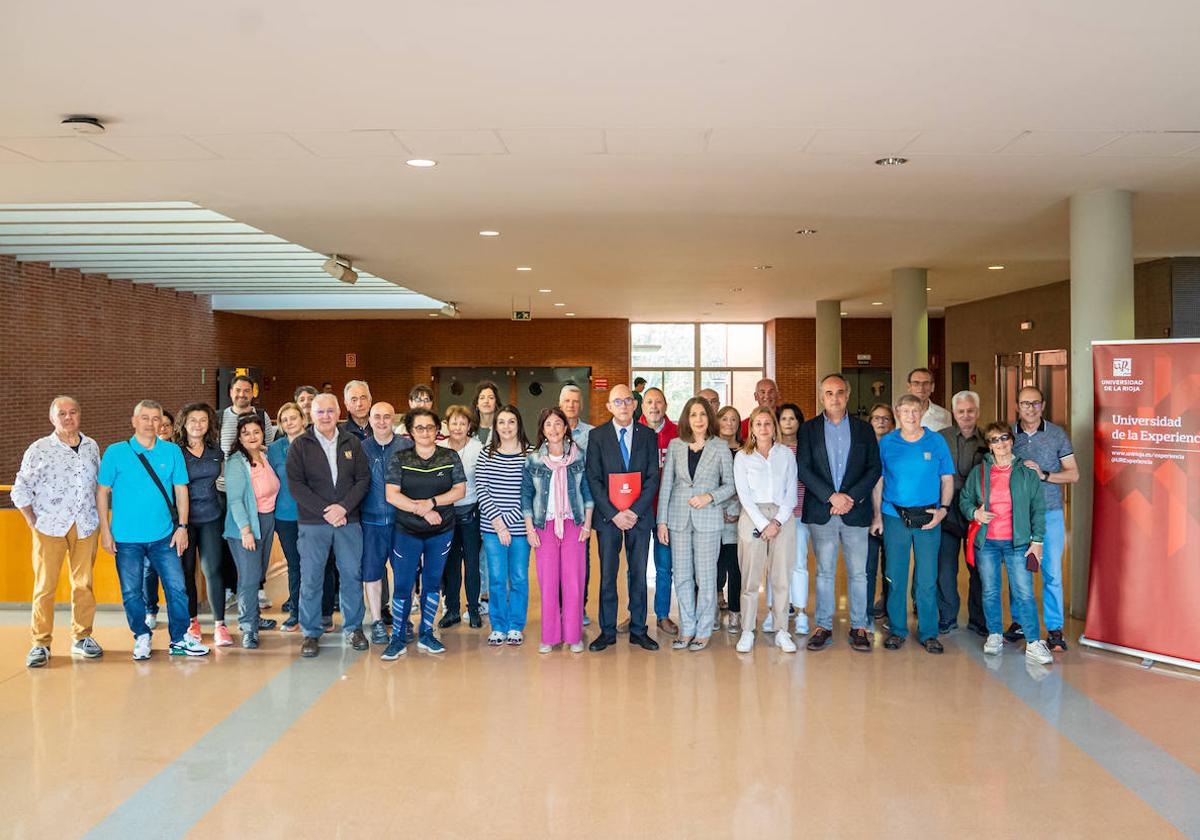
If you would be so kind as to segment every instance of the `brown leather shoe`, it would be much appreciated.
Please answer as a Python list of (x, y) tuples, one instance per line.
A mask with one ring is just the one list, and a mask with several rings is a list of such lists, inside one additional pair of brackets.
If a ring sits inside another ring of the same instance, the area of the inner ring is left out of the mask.
[(678, 635), (679, 631), (679, 626), (668, 617), (658, 620), (657, 625), (659, 630), (670, 635)]
[(617, 633), (624, 634), (629, 632), (630, 625), (630, 621), (628, 619), (618, 624), (617, 629)]
[(302, 644), (300, 652), (301, 657), (308, 658), (316, 657), (319, 653), (319, 639), (316, 637), (305, 637)]
[(866, 630), (862, 628), (851, 630), (849, 634), (849, 643), (853, 650), (860, 652), (871, 652), (872, 648), (870, 637)]
[(350, 644), (354, 650), (363, 651), (368, 650), (370, 646), (368, 641), (364, 633), (361, 629), (357, 629), (350, 634), (349, 639)]
[(830, 630), (819, 626), (811, 635), (806, 645), (808, 650), (813, 651), (822, 649), (830, 645), (832, 634)]

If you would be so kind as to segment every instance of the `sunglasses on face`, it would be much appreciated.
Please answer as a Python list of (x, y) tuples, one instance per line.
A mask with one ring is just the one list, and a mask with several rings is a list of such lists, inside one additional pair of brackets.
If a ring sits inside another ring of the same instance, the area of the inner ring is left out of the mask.
[(1006, 433), (990, 437), (986, 440), (990, 444), (996, 444), (1011, 441), (1012, 439), (1012, 435)]

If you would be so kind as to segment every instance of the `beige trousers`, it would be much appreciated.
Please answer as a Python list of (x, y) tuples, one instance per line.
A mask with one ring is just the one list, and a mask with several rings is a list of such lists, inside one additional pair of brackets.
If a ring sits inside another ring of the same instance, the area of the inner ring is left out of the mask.
[[(795, 518), (790, 517), (773, 540), (767, 541), (753, 536), (755, 525), (744, 508), (738, 522), (739, 567), (742, 575), (741, 618), (743, 630), (757, 630), (757, 612), (759, 600), (759, 589), (765, 576), (772, 593), (773, 624), (776, 631), (788, 629), (788, 615), (790, 572), (795, 561), (796, 545)], [(779, 510), (774, 504), (759, 504), (758, 509), (768, 519), (773, 518)]]
[(74, 641), (92, 635), (96, 604), (93, 588), (93, 571), (99, 536), (99, 528), (86, 538), (77, 538), (76, 526), (72, 525), (67, 534), (61, 537), (48, 536), (33, 529), (33, 554), (34, 589), (32, 600), (32, 639), (35, 646), (50, 646), (54, 622), (55, 597), (63, 561), (67, 559), (71, 584), (72, 628)]

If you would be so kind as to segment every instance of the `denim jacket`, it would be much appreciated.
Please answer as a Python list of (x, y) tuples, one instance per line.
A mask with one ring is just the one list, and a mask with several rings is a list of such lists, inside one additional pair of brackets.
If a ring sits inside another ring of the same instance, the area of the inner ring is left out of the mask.
[[(545, 460), (548, 451), (547, 444), (527, 456), (522, 480), (521, 497), (523, 515), (531, 518), (535, 528), (542, 529), (546, 526), (548, 497), (552, 472)], [(593, 509), (593, 499), (586, 479), (584, 451), (577, 449), (576, 459), (567, 467), (568, 485), (568, 497), (572, 519), (578, 525), (582, 525), (587, 511)]]

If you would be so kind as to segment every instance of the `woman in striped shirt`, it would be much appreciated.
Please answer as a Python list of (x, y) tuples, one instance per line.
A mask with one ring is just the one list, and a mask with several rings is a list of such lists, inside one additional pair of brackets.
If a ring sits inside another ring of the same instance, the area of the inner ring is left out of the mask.
[(495, 412), (492, 437), (477, 463), (475, 479), (479, 508), (480, 529), (488, 565), (489, 593), (489, 617), (492, 629), (488, 639), (488, 645), (522, 645), (528, 605), (528, 572), (530, 547), (526, 534), (520, 494), (525, 462), (529, 444), (518, 408), (506, 404)]

